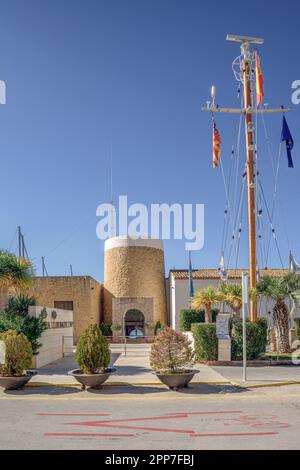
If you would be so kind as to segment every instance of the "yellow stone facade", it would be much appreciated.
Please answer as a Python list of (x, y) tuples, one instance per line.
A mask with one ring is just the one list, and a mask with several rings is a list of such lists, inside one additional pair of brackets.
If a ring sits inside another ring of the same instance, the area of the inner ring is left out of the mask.
[(32, 285), (30, 289), (30, 294), (37, 298), (37, 305), (48, 307), (55, 307), (55, 302), (73, 302), (74, 324), (74, 338), (78, 337), (90, 324), (94, 323), (99, 324), (101, 320), (101, 285), (95, 280), (89, 276), (51, 276), (47, 277), (35, 277)]

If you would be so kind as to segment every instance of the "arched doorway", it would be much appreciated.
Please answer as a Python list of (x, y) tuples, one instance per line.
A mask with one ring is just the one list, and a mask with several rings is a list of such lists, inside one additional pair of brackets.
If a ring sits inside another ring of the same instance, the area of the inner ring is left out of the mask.
[(142, 312), (140, 310), (136, 309), (131, 309), (126, 312), (124, 320), (125, 335), (130, 337), (132, 338), (136, 338), (144, 336), (144, 316)]

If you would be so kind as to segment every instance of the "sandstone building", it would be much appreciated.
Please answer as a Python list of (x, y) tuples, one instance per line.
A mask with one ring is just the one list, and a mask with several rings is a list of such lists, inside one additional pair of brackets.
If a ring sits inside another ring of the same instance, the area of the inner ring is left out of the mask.
[[(30, 293), (37, 298), (37, 305), (73, 310), (74, 314), (74, 334), (75, 338), (79, 336), (89, 324), (105, 322), (119, 327), (115, 335), (138, 335), (153, 336), (153, 327), (158, 321), (171, 326), (175, 329), (179, 329), (179, 316), (181, 309), (189, 307), (188, 270), (171, 270), (167, 278), (165, 274), (165, 268), (163, 244), (162, 240), (145, 238), (135, 239), (124, 237), (115, 237), (105, 241), (104, 252), (104, 283), (101, 284), (89, 276), (63, 276), (35, 277)], [(193, 271), (194, 290), (211, 286), (217, 286), (220, 282), (219, 274), (217, 269), (201, 269)], [(243, 269), (229, 270), (228, 282), (240, 282)], [(289, 270), (274, 269), (261, 271), (262, 275), (271, 275), (278, 276), (286, 274)], [(272, 307), (268, 302), (263, 302), (260, 306), (260, 314), (266, 316)]]

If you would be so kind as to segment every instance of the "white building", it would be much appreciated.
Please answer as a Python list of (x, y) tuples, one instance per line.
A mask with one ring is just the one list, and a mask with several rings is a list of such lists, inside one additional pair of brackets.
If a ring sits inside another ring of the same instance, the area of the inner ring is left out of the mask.
[[(169, 271), (169, 278), (166, 280), (167, 284), (169, 318), (170, 326), (179, 331), (179, 319), (181, 310), (189, 308), (189, 270), (179, 270), (175, 269)], [(219, 272), (217, 269), (200, 269), (196, 270), (193, 270), (193, 279), (194, 291), (206, 288), (210, 286), (217, 287), (221, 282)], [(262, 299), (258, 301), (258, 306), (259, 316), (268, 317), (268, 313), (272, 311), (273, 302), (270, 300)], [(244, 269), (228, 270), (228, 282), (237, 283), (241, 283), (242, 272), (247, 271)], [(283, 269), (270, 269), (268, 270), (261, 270), (260, 275), (261, 277), (269, 275), (278, 277), (286, 274), (290, 271)], [(215, 307), (220, 309), (220, 305)]]

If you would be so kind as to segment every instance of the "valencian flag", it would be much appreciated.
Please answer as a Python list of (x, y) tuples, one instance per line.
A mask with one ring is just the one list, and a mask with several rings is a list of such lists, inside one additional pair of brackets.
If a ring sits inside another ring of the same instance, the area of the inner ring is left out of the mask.
[(264, 95), (264, 82), (260, 64), (260, 59), (256, 51), (255, 54), (255, 60), (256, 66), (255, 64), (256, 74), (256, 103), (258, 107), (261, 103), (263, 99)]
[(220, 148), (221, 142), (221, 138), (216, 126), (215, 122), (213, 125), (213, 168), (215, 168), (217, 167), (219, 158), (221, 154), (221, 146)]
[(283, 117), (282, 134), (281, 138), (282, 142), (285, 141), (286, 145), (287, 154), (288, 162), (288, 167), (293, 168), (294, 168), (291, 152), (293, 148), (294, 144), (294, 142), (289, 128), (286, 119), (284, 115)]

